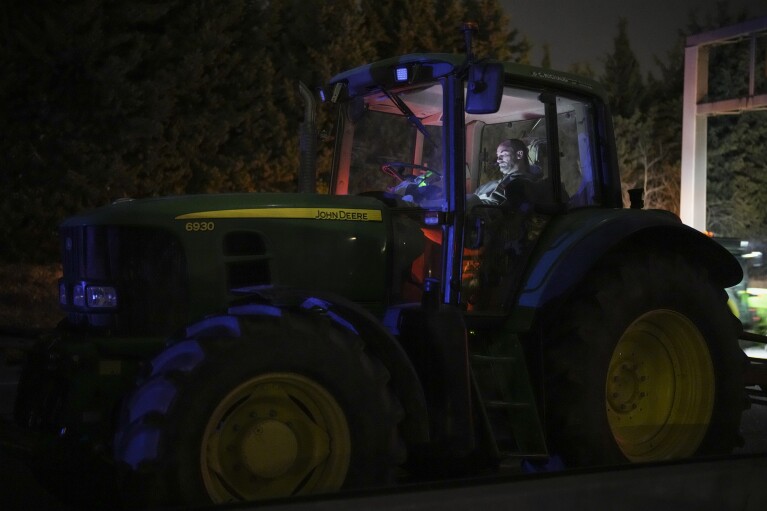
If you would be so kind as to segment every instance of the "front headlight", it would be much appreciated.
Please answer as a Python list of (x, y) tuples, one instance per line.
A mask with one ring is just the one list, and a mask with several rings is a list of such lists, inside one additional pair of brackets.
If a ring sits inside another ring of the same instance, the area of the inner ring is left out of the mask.
[(114, 287), (108, 286), (86, 286), (85, 294), (88, 308), (112, 308), (117, 307), (118, 302), (117, 297), (117, 293)]
[(118, 297), (116, 289), (112, 286), (96, 285), (92, 285), (82, 282), (74, 285), (72, 295), (72, 304), (77, 307), (100, 308), (116, 308), (118, 304)]

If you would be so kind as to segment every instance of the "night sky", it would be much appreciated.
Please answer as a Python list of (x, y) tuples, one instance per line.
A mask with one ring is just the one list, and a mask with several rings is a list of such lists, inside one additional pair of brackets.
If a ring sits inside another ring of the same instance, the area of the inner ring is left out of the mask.
[[(552, 68), (566, 70), (573, 62), (589, 62), (594, 70), (601, 74), (605, 54), (612, 50), (613, 39), (617, 33), (617, 24), (620, 17), (627, 18), (630, 42), (644, 73), (655, 70), (653, 55), (665, 60), (668, 51), (673, 47), (680, 29), (686, 27), (690, 12), (694, 9), (701, 21), (705, 15), (714, 13), (717, 0), (586, 0), (581, 2), (556, 0), (500, 0), (511, 19), (511, 25), (527, 36), (534, 45), (530, 63), (536, 65), (540, 64), (543, 43), (549, 42)], [(767, 2), (763, 0), (729, 0), (731, 15), (746, 7), (750, 18), (767, 16)]]

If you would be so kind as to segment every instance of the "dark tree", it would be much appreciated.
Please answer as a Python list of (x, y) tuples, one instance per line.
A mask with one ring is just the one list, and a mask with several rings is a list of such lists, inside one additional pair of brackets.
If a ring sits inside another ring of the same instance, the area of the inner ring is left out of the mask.
[[(767, 239), (767, 197), (764, 192), (767, 188), (767, 117), (764, 112), (748, 112), (737, 115), (716, 116), (708, 118), (707, 191), (707, 228), (717, 235), (740, 237), (761, 240)], [(748, 68), (749, 54), (748, 41), (712, 47), (709, 53), (708, 101), (714, 101), (745, 96), (748, 91)], [(714, 14), (701, 22), (692, 17), (688, 29), (690, 34), (703, 32), (744, 21), (749, 18), (745, 12), (731, 14), (727, 3), (720, 1)]]
[(284, 96), (273, 89), (279, 70), (274, 67), (262, 29), (264, 18), (261, 3), (242, 1), (103, 2), (98, 0), (77, 0), (66, 4), (52, 0), (38, 0), (33, 2), (4, 4), (2, 29), (4, 73), (0, 88), (0, 97), (8, 110), (2, 121), (2, 152), (9, 156), (3, 170), (2, 202), (9, 215), (0, 235), (11, 240), (3, 256), (14, 261), (26, 257), (51, 257), (56, 253), (55, 228), (57, 221), (77, 211), (104, 204), (121, 197), (265, 188), (288, 189), (294, 177), (282, 141), (294, 137), (281, 102)]
[(608, 54), (605, 63), (605, 68), (602, 80), (606, 87), (613, 114), (629, 118), (642, 104), (645, 92), (639, 63), (630, 45), (627, 31), (628, 21), (624, 18), (620, 18), (618, 25), (618, 33), (614, 39), (612, 53)]
[[(4, 244), (0, 259), (14, 261), (26, 259), (55, 260), (57, 251), (56, 224), (62, 219), (84, 209), (100, 206), (118, 198), (233, 191), (295, 191), (298, 165), (298, 128), (304, 114), (297, 81), (315, 87), (343, 69), (402, 53), (434, 51), (463, 52), (460, 22), (472, 18), (481, 25), (475, 49), (478, 55), (526, 61), (529, 46), (509, 24), (497, 0), (342, 0), (331, 2), (316, 0), (160, 0), (28, 0), (0, 4), (0, 62), (3, 66), (0, 95), (6, 113), (0, 119), (0, 150), (4, 156), (0, 176), (0, 211), (5, 216), (0, 231)], [(320, 189), (326, 189), (332, 140), (318, 146)], [(321, 127), (332, 134), (331, 120), (323, 109), (318, 114)]]

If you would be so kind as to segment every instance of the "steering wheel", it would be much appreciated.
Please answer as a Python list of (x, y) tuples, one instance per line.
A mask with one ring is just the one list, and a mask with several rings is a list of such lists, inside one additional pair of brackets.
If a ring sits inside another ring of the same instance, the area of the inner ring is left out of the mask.
[[(409, 181), (413, 182), (420, 178), (424, 182), (428, 185), (437, 182), (441, 179), (441, 173), (431, 168), (418, 164), (407, 162), (395, 161), (385, 162), (381, 165), (381, 171), (393, 177), (399, 181)], [(418, 176), (413, 175), (412, 172), (405, 172), (409, 169), (416, 169), (424, 171), (424, 175)]]

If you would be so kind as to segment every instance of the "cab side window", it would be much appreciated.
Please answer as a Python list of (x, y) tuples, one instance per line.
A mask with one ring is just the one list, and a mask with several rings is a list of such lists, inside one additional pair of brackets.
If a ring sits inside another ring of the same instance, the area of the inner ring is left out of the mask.
[(595, 149), (593, 109), (590, 103), (563, 96), (554, 97), (506, 87), (503, 105), (508, 109), (492, 116), (474, 118), (467, 136), (467, 152), (469, 164), (478, 168), (477, 176), (472, 175), (467, 202), (469, 222), (467, 232), (468, 245), (464, 252), (463, 299), (469, 311), (502, 310), (511, 304), (506, 303), (514, 294), (537, 240), (553, 215), (564, 214), (568, 210), (597, 204), (599, 199)]
[(557, 100), (557, 124), (559, 143), (559, 159), (561, 183), (566, 195), (563, 200), (567, 201), (568, 208), (573, 208), (591, 205), (598, 203), (596, 172), (594, 150), (593, 114), (591, 105), (577, 100), (560, 97)]

